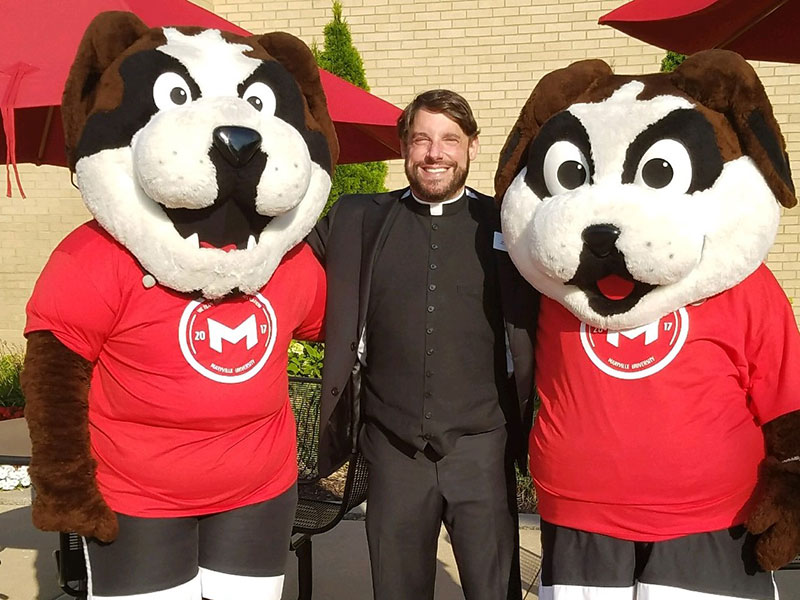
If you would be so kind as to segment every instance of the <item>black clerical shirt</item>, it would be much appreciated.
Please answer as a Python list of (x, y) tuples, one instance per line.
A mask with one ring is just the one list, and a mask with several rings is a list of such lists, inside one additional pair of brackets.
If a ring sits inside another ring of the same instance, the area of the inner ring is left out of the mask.
[(506, 423), (499, 402), (499, 388), (505, 375), (505, 346), (493, 246), (495, 223), (486, 222), (494, 207), (479, 204), (492, 201), (467, 193), (455, 202), (443, 204), (441, 216), (432, 215), (430, 206), (417, 202), (409, 193), (401, 199), (402, 206), (378, 253), (374, 268), (367, 315), (365, 366), (363, 371), (364, 417), (420, 451), (428, 445), (440, 455), (447, 455), (460, 435), (489, 431)]

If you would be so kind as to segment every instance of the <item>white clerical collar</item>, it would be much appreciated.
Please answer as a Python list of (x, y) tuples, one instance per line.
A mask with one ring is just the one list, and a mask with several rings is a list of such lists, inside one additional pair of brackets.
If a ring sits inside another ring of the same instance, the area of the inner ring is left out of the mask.
[(476, 197), (472, 191), (465, 187), (459, 195), (444, 201), (433, 203), (421, 200), (416, 196), (410, 188), (402, 195), (402, 198), (406, 198), (410, 196), (419, 204), (429, 207), (431, 216), (441, 216), (443, 213), (443, 205), (453, 203), (461, 199), (465, 194), (471, 197)]

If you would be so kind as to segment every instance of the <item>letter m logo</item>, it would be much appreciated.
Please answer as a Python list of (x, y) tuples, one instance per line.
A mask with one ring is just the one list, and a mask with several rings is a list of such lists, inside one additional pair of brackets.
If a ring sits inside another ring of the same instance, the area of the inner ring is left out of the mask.
[(255, 314), (251, 315), (234, 329), (229, 328), (229, 327), (210, 318), (207, 319), (209, 340), (209, 347), (219, 353), (222, 353), (222, 341), (224, 340), (232, 344), (236, 344), (246, 337), (247, 350), (253, 348), (258, 342), (258, 332)]
[(615, 347), (619, 348), (619, 336), (621, 334), (628, 339), (632, 340), (644, 334), (645, 336), (644, 343), (645, 347), (657, 341), (659, 334), (659, 320), (655, 322), (636, 328), (619, 332), (608, 332), (606, 338), (608, 343)]

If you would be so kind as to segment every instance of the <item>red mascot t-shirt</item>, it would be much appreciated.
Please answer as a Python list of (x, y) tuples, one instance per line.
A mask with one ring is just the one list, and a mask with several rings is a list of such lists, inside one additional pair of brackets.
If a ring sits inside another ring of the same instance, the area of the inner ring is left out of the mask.
[(758, 465), (766, 455), (761, 425), (800, 407), (800, 337), (789, 302), (769, 270), (763, 265), (737, 286), (700, 303), (682, 308), (650, 325), (623, 332), (601, 330), (583, 324), (557, 302), (542, 297), (536, 351), (536, 380), (542, 403), (531, 436), (531, 469), (539, 498), (541, 517), (554, 524), (636, 541), (660, 541), (689, 534), (723, 529), (746, 521), (757, 477)]
[(49, 330), (68, 348), (94, 364), (89, 395), (89, 421), (92, 453), (97, 462), (97, 483), (112, 510), (137, 517), (174, 517), (214, 513), (268, 500), (286, 491), (297, 480), (295, 424), (288, 397), (287, 350), (292, 337), (318, 340), (322, 331), (326, 292), (324, 272), (305, 243), (288, 252), (266, 285), (254, 296), (241, 295), (209, 302), (196, 295), (179, 293), (159, 285), (145, 288), (142, 270), (131, 254), (92, 221), (76, 229), (56, 248), (38, 280), (27, 308), (27, 332)]

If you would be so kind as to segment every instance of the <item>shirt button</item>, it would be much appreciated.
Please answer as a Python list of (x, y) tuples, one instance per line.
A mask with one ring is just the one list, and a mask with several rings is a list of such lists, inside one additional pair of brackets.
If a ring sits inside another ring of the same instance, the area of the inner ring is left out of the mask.
[(339, 391), (337, 387), (333, 387), (331, 390), (331, 394), (335, 396), (338, 395)]
[(355, 351), (357, 347), (357, 343), (355, 342), (351, 342), (350, 347), (351, 351)]
[(424, 439), (429, 440), (431, 438), (431, 434), (427, 433), (426, 432), (423, 436)]
[(430, 284), (428, 287), (429, 290), (431, 291), (435, 291), (437, 287), (436, 284)]
[(430, 267), (431, 270), (435, 270), (437, 269), (437, 265), (435, 264), (431, 264)]
[(433, 250), (437, 250), (439, 248), (438, 244), (434, 243), (430, 245)]
[(429, 370), (430, 371), (426, 371), (425, 376), (428, 378), (432, 377), (433, 373), (433, 372)]
[(430, 327), (426, 329), (426, 333), (430, 335), (431, 334), (433, 333), (434, 329)]
[(436, 307), (432, 306), (433, 305), (427, 307), (427, 312), (431, 313), (434, 312), (435, 308)]
[(424, 397), (427, 398), (431, 398), (433, 392), (427, 391), (424, 393)]
[(434, 349), (428, 349), (426, 352), (427, 355), (429, 356), (433, 354), (434, 353)]
[(438, 230), (439, 226), (437, 223), (433, 223), (431, 227), (432, 227), (433, 230)]
[(431, 419), (432, 415), (432, 413), (430, 412), (426, 412), (425, 414), (425, 418), (427, 419)]

